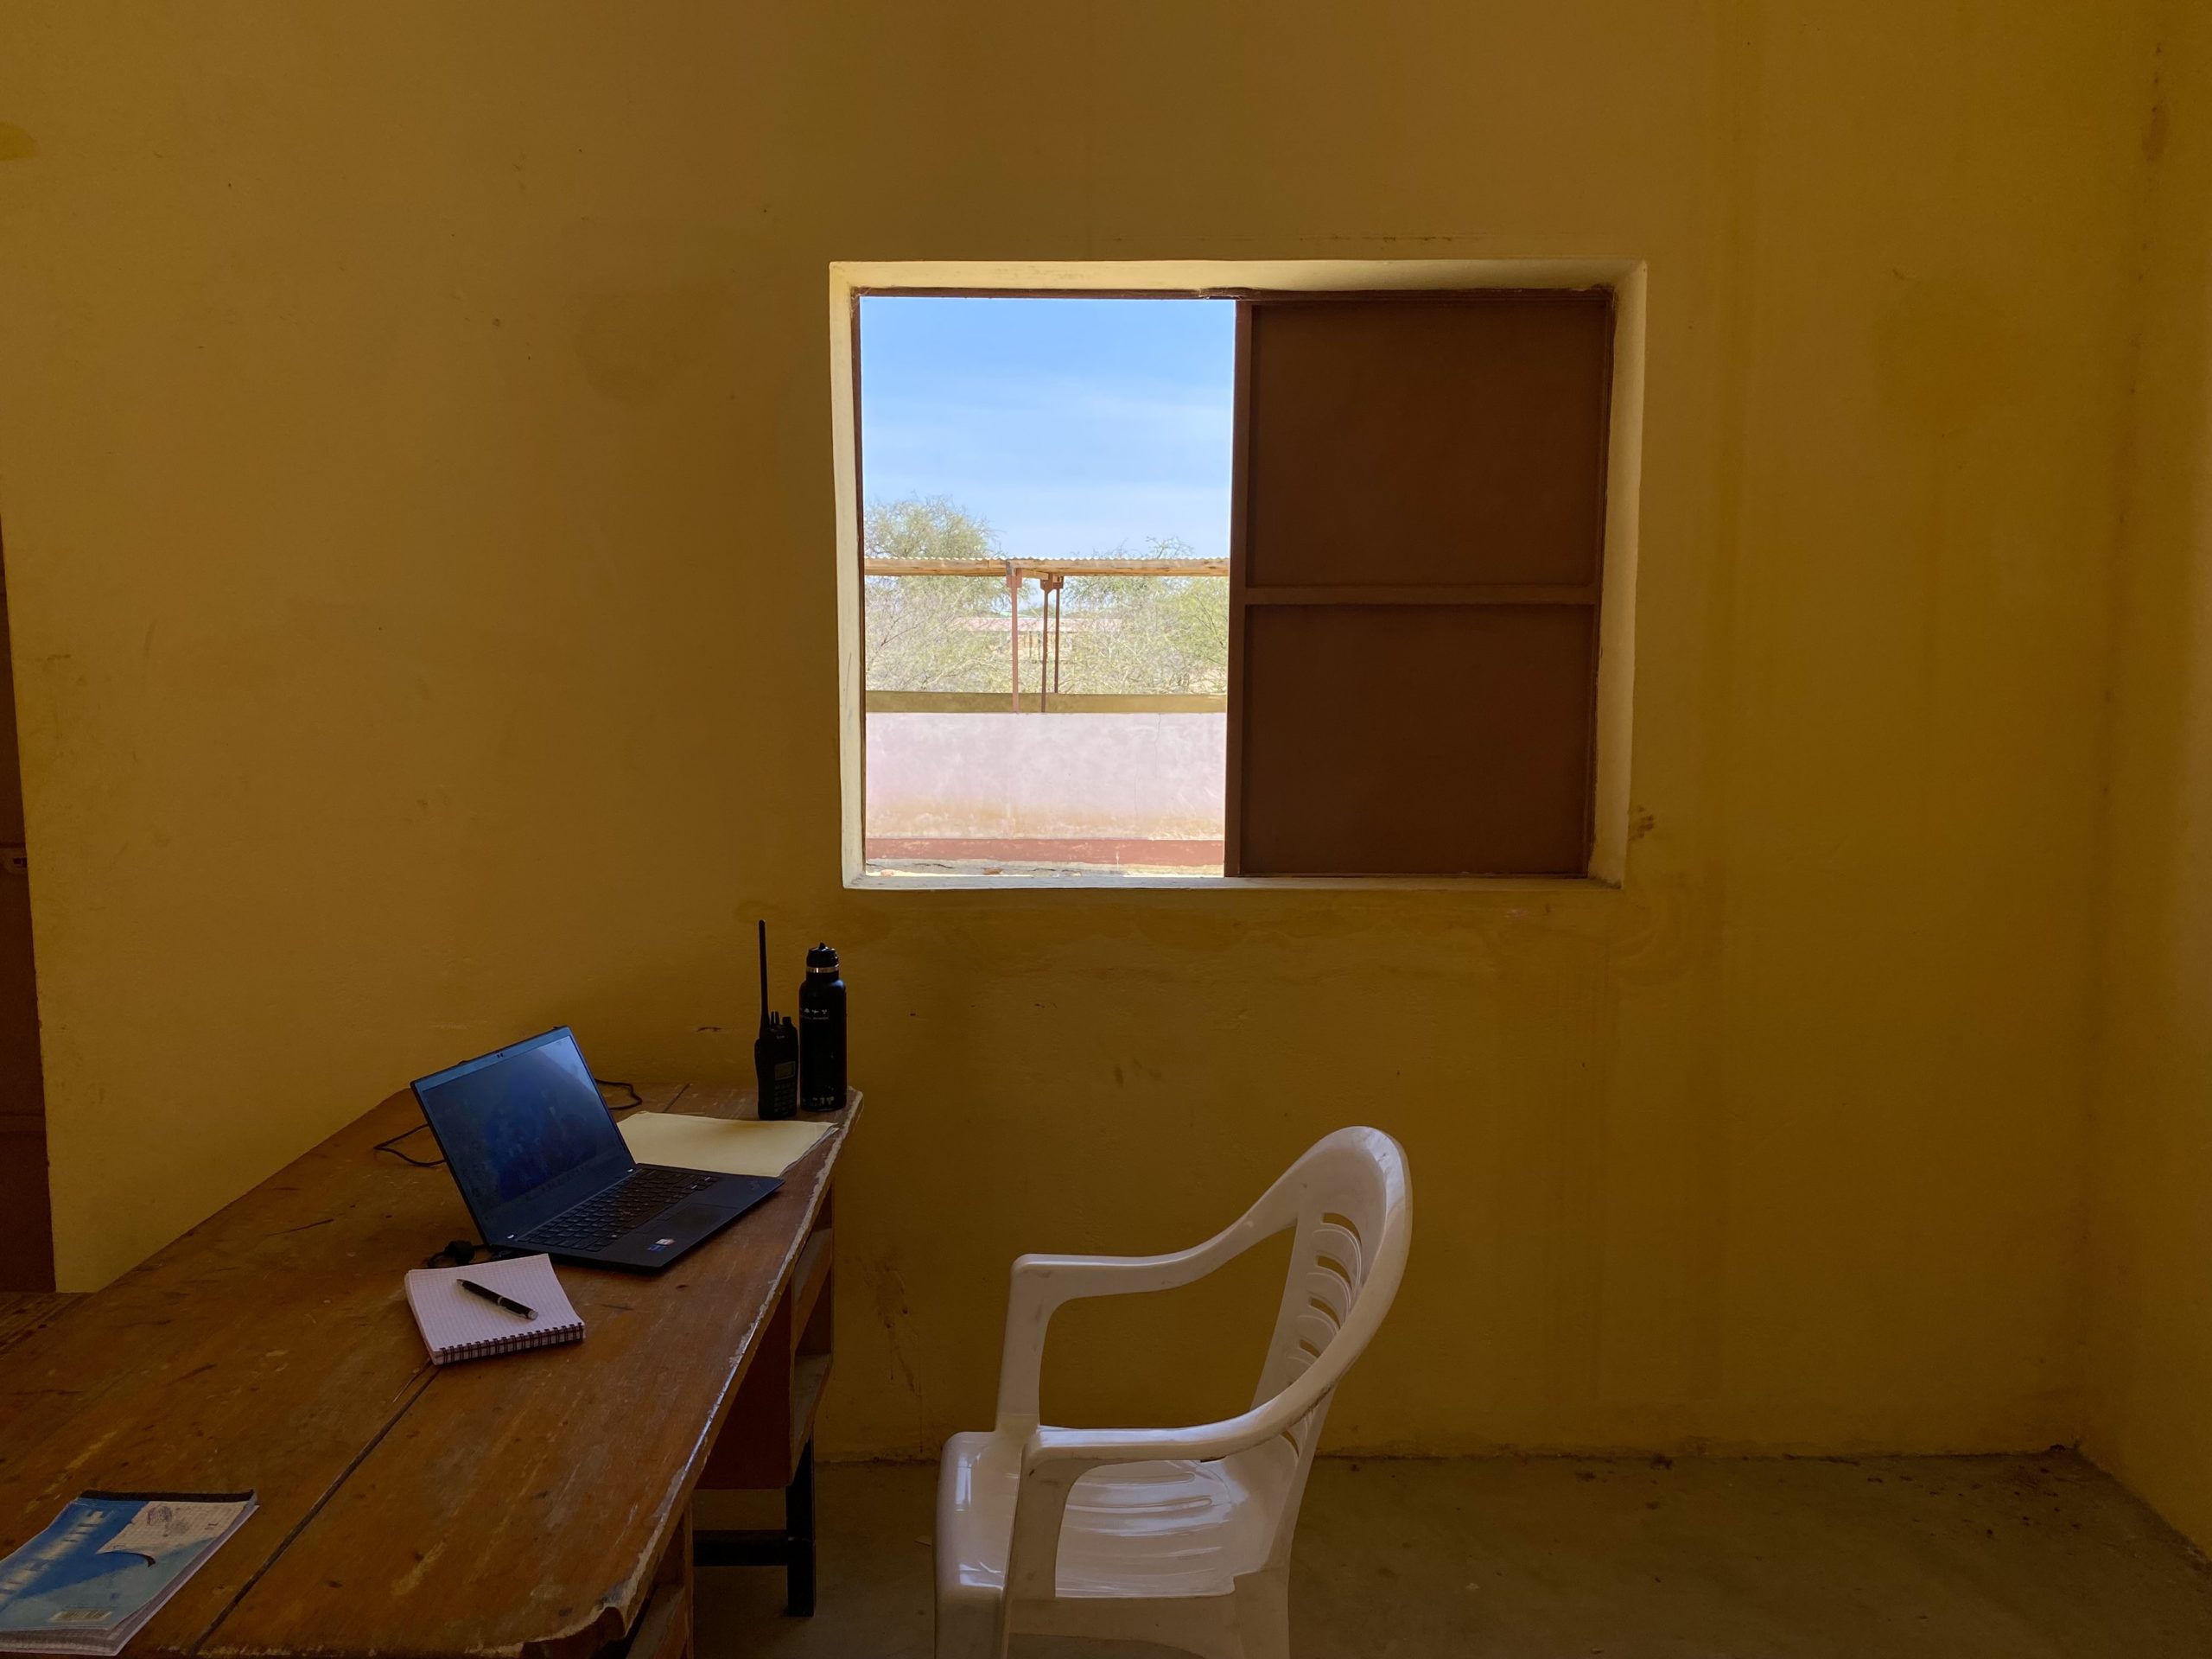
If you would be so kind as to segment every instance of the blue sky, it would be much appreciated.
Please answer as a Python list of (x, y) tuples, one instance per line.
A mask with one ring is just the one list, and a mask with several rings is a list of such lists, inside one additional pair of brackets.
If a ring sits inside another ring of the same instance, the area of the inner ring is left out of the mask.
[(861, 315), (863, 490), (870, 501), (942, 494), (992, 524), (1008, 555), (1052, 557), (1143, 550), (1150, 537), (1179, 537), (1200, 556), (1226, 557), (1231, 445), (1235, 306), (1225, 301), (865, 296)]

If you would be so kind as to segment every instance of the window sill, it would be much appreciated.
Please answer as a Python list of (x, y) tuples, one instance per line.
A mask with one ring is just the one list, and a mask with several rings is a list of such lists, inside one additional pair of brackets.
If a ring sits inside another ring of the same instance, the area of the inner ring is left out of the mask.
[(1224, 876), (1217, 874), (1111, 874), (1068, 871), (988, 874), (871, 869), (844, 878), (847, 890), (868, 892), (988, 891), (1015, 893), (1073, 890), (1278, 893), (1289, 891), (1489, 893), (1557, 896), (1576, 893), (1618, 893), (1619, 884), (1592, 876), (1416, 875), (1335, 876)]

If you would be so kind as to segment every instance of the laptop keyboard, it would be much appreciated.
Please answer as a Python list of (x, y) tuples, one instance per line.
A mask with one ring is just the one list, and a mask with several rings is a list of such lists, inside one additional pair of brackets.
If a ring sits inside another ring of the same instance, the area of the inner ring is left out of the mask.
[(641, 1166), (623, 1179), (542, 1224), (518, 1242), (534, 1248), (575, 1252), (601, 1250), (685, 1196), (716, 1183), (716, 1175), (694, 1171)]

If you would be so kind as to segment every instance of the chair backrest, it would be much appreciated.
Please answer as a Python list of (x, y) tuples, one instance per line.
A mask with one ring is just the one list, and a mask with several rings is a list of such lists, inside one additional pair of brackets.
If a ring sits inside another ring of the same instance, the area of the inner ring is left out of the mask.
[(1302, 1493), (1335, 1385), (1369, 1343), (1395, 1298), (1408, 1254), (1411, 1231), (1410, 1178), (1402, 1148), (1390, 1135), (1369, 1127), (1336, 1130), (1313, 1147), (1266, 1192), (1239, 1225), (1267, 1236), (1289, 1228), (1294, 1234), (1285, 1288), (1253, 1404), (1258, 1408), (1302, 1380), (1323, 1387), (1316, 1404), (1279, 1437), (1288, 1443), (1294, 1461), (1284, 1478), (1270, 1565), (1287, 1560)]

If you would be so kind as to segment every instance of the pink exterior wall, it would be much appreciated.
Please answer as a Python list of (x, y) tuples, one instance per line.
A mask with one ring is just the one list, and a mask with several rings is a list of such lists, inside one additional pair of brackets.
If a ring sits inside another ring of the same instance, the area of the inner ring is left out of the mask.
[(1018, 714), (871, 713), (867, 718), (867, 836), (871, 839), (1220, 841), (1224, 832), (1226, 716), (1220, 713)]

